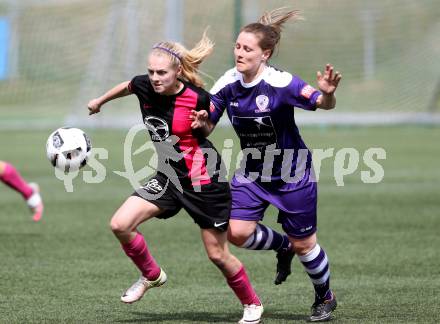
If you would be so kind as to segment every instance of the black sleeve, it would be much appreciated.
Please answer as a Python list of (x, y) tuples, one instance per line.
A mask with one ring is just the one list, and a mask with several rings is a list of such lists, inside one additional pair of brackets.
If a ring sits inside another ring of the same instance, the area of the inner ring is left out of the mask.
[(132, 93), (138, 95), (141, 87), (143, 86), (145, 89), (145, 85), (147, 80), (145, 80), (145, 76), (143, 75), (137, 75), (139, 76), (135, 76), (130, 82), (128, 86), (128, 90)]
[(208, 116), (210, 113), (210, 98), (209, 93), (203, 90), (200, 94), (199, 101), (197, 108), (197, 112), (198, 111), (204, 110), (208, 112)]

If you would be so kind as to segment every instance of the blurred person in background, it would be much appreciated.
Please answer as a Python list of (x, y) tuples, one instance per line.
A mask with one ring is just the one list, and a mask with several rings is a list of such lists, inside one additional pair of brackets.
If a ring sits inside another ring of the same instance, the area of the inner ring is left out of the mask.
[[(201, 229), (201, 235), (208, 257), (220, 270), (226, 279), (227, 283), (237, 296), (244, 308), (243, 318), (238, 323), (259, 323), (263, 311), (263, 307), (249, 280), (243, 265), (229, 250), (227, 242), (227, 232), (230, 214), (231, 195), (228, 181), (219, 182), (218, 175), (208, 175), (206, 171), (209, 167), (203, 151), (207, 149), (215, 152), (217, 168), (221, 162), (221, 157), (201, 131), (191, 129), (190, 114), (192, 110), (207, 111), (210, 106), (209, 93), (201, 88), (203, 84), (198, 72), (198, 67), (212, 51), (214, 45), (205, 33), (200, 41), (193, 49), (188, 50), (179, 43), (163, 42), (154, 45), (148, 57), (147, 74), (137, 76), (116, 86), (100, 97), (92, 100), (87, 104), (90, 114), (98, 113), (104, 103), (117, 98), (134, 94), (138, 97), (143, 120), (156, 147), (172, 140), (174, 135), (179, 138), (173, 146), (175, 152), (157, 152), (158, 156), (177, 153), (182, 154), (183, 159), (169, 161), (177, 177), (161, 172), (161, 164), (158, 171), (143, 187), (132, 194), (113, 215), (110, 226), (126, 254), (140, 270), (142, 276), (120, 297), (123, 303), (132, 303), (138, 301), (148, 289), (161, 286), (167, 281), (167, 276), (151, 254), (143, 235), (137, 230), (140, 224), (154, 218), (166, 219), (176, 215), (183, 207)], [(178, 177), (179, 183), (172, 182)], [(196, 186), (201, 191), (195, 191)]]
[(7, 162), (0, 160), (0, 180), (8, 186), (21, 194), (31, 211), (33, 215), (33, 220), (37, 222), (42, 218), (44, 206), (41, 196), (39, 192), (39, 188), (38, 184), (34, 183), (27, 183), (13, 165)]
[[(283, 283), (291, 272), (291, 264), (294, 254), (297, 254), (312, 282), (315, 293), (315, 300), (312, 306), (310, 321), (324, 321), (331, 318), (331, 314), (337, 305), (335, 296), (330, 287), (330, 274), (328, 257), (317, 241), (317, 186), (313, 176), (311, 152), (307, 148), (300, 135), (294, 119), (294, 107), (312, 110), (319, 108), (327, 110), (334, 108), (336, 103), (334, 94), (341, 79), (341, 73), (334, 72), (333, 65), (327, 64), (323, 73), (317, 71), (317, 82), (319, 91), (298, 77), (268, 65), (269, 60), (278, 46), (283, 25), (286, 21), (300, 19), (298, 11), (281, 8), (266, 13), (255, 23), (248, 24), (242, 28), (236, 40), (234, 49), (235, 67), (226, 72), (215, 84), (211, 90), (211, 99), (213, 106), (209, 113), (201, 112), (192, 112), (193, 128), (201, 128), (207, 136), (213, 129), (225, 110), (239, 138), (243, 150), (253, 149), (252, 157), (243, 159), (241, 168), (237, 170), (231, 182), (232, 208), (228, 239), (236, 246), (254, 250), (276, 250), (278, 259), (275, 284)], [(282, 234), (261, 223), (265, 211), (270, 204), (279, 209), (278, 220), (286, 234)], [(259, 174), (256, 178), (251, 179), (255, 174)], [(286, 177), (293, 180), (285, 181)]]

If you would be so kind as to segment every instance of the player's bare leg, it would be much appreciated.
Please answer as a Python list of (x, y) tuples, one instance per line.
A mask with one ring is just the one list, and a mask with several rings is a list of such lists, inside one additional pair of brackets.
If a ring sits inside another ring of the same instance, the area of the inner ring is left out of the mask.
[(243, 318), (238, 323), (256, 324), (261, 322), (261, 317), (263, 313), (264, 309), (259, 298), (255, 292), (250, 282), (243, 265), (235, 256), (230, 253), (227, 243), (227, 234), (214, 229), (202, 229), (202, 237), (209, 259), (221, 270), (225, 277), (228, 284), (237, 296), (244, 308)]
[(124, 251), (141, 272), (141, 276), (131, 287), (126, 290), (120, 299), (125, 303), (132, 303), (140, 300), (148, 289), (161, 286), (166, 282), (167, 278), (166, 274), (157, 264), (155, 260), (150, 253), (144, 238), (141, 233), (137, 231), (138, 225), (156, 216), (162, 212), (160, 208), (153, 204), (141, 198), (132, 196), (127, 199), (114, 215), (111, 220), (110, 225), (113, 232), (120, 242)]

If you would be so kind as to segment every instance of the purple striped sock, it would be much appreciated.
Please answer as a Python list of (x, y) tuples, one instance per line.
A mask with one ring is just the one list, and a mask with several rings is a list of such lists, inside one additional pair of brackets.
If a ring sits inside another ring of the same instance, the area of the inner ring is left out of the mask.
[(281, 249), (286, 249), (289, 247), (290, 243), (287, 236), (279, 233), (268, 227), (262, 224), (258, 223), (254, 232), (241, 247), (248, 249), (255, 250), (273, 250), (278, 251)]
[(319, 300), (323, 300), (331, 298), (330, 283), (330, 272), (328, 260), (327, 256), (324, 250), (317, 243), (314, 248), (305, 255), (301, 256), (298, 256), (313, 284), (315, 291), (316, 298)]

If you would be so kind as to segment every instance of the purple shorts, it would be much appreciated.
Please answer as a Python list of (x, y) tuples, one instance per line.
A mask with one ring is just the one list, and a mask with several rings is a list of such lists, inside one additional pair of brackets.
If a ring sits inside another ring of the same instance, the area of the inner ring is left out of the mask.
[(310, 171), (307, 170), (302, 180), (297, 183), (290, 183), (280, 182), (276, 185), (274, 182), (266, 183), (259, 182), (241, 183), (234, 177), (231, 183), (232, 202), (231, 219), (254, 221), (262, 221), (265, 211), (270, 204), (274, 205), (279, 211), (278, 220), (286, 234), (295, 238), (301, 238), (308, 237), (317, 231), (317, 183), (309, 180)]

